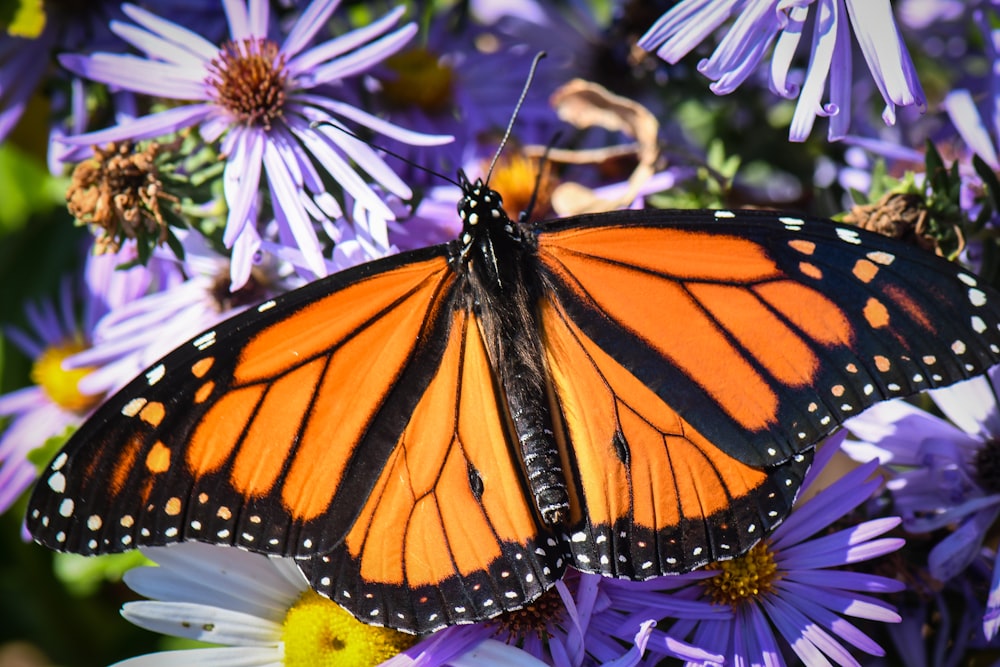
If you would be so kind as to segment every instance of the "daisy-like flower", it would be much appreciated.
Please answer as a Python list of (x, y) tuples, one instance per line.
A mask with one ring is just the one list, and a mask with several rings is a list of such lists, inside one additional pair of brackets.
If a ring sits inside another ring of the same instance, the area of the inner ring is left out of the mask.
[[(850, 35), (852, 27), (876, 85), (886, 103), (882, 117), (886, 124), (894, 125), (896, 106), (914, 105), (922, 110), (925, 106), (925, 97), (908, 52), (897, 30), (889, 0), (806, 0), (795, 2), (787, 0), (684, 0), (661, 17), (639, 41), (639, 46), (674, 64), (715, 31), (731, 16), (736, 15), (736, 19), (712, 55), (698, 64), (697, 69), (712, 81), (711, 90), (720, 95), (731, 93), (756, 70), (768, 52), (772, 52), (769, 81), (772, 91), (788, 99), (799, 97), (790, 128), (790, 141), (804, 141), (811, 131), (817, 116), (830, 116), (829, 139), (836, 140), (846, 135), (851, 113), (852, 63)], [(813, 36), (808, 69), (801, 84), (796, 83), (791, 67), (808, 19), (813, 23)], [(822, 101), (828, 87), (828, 101)]]
[[(26, 304), (26, 314), (29, 330), (5, 325), (4, 333), (33, 363), (31, 370), (32, 385), (0, 395), (0, 416), (12, 417), (11, 422), (0, 436), (0, 512), (4, 512), (34, 480), (37, 467), (27, 459), (29, 452), (45, 444), (47, 439), (63, 435), (68, 427), (77, 426), (101, 398), (104, 392), (81, 388), (81, 383), (95, 368), (83, 366), (68, 370), (62, 364), (67, 358), (88, 348), (99, 319), (112, 309), (135, 299), (149, 289), (151, 282), (164, 278), (155, 274), (156, 268), (137, 267), (129, 271), (116, 271), (115, 266), (127, 258), (124, 253), (88, 257), (85, 273), (85, 289), (78, 289), (70, 279), (63, 281), (57, 302), (46, 300)], [(75, 304), (82, 298), (82, 316), (78, 319)], [(119, 384), (131, 378), (131, 374), (116, 377)]]
[[(857, 460), (879, 460), (893, 475), (888, 484), (896, 509), (903, 517), (905, 530), (916, 534), (949, 528), (949, 533), (929, 553), (927, 566), (931, 575), (941, 582), (948, 581), (961, 573), (981, 555), (984, 539), (1000, 514), (1000, 411), (997, 388), (1000, 381), (1000, 367), (994, 367), (985, 375), (948, 387), (928, 392), (947, 421), (904, 401), (892, 401), (874, 406), (871, 411), (850, 421), (847, 426), (858, 440), (845, 442), (844, 449)], [(1000, 559), (991, 554), (995, 560), (983, 627), (986, 638), (993, 638), (1000, 627)]]
[(207, 143), (221, 139), (221, 152), (226, 158), (223, 181), (228, 213), (223, 242), (233, 248), (232, 285), (237, 289), (249, 276), (252, 259), (262, 243), (258, 222), (262, 170), (273, 213), (283, 238), (293, 239), (311, 272), (321, 277), (327, 270), (314, 222), (341, 217), (342, 205), (328, 192), (324, 180), (338, 183), (348, 197), (387, 220), (393, 216), (384, 202), (355, 170), (352, 161), (391, 194), (409, 199), (410, 189), (367, 144), (339, 129), (343, 119), (407, 144), (438, 145), (452, 138), (410, 132), (337, 99), (337, 88), (345, 78), (359, 74), (401, 49), (417, 29), (412, 23), (394, 29), (404, 10), (400, 7), (364, 27), (310, 47), (311, 42), (338, 6), (339, 0), (316, 0), (307, 6), (281, 43), (270, 38), (268, 0), (229, 0), (224, 3), (232, 39), (219, 46), (184, 27), (128, 3), (122, 7), (133, 23), (113, 21), (111, 29), (146, 57), (108, 53), (61, 56), (60, 61), (68, 69), (84, 77), (126, 90), (185, 103), (102, 130), (66, 139), (67, 143), (78, 145), (155, 138), (196, 125)]
[[(844, 643), (875, 657), (885, 653), (876, 642), (845, 618), (850, 617), (894, 623), (901, 619), (892, 606), (867, 594), (902, 591), (903, 584), (891, 578), (839, 569), (893, 552), (903, 545), (903, 539), (880, 537), (901, 523), (898, 517), (883, 517), (840, 529), (834, 525), (867, 500), (882, 482), (872, 476), (878, 463), (872, 462), (850, 471), (806, 501), (796, 505), (787, 519), (769, 536), (743, 556), (693, 573), (645, 582), (652, 591), (635, 603), (637, 618), (662, 618), (671, 615), (670, 607), (677, 598), (708, 602), (731, 608), (733, 616), (704, 620), (680, 618), (669, 629), (669, 635), (721, 652), (729, 665), (783, 665), (789, 648), (804, 665), (829, 665), (828, 658), (841, 665), (859, 665)], [(806, 496), (837, 447), (829, 442), (817, 452), (817, 459), (802, 487)], [(656, 645), (651, 641), (647, 649), (655, 652)]]
[(220, 647), (170, 651), (140, 656), (120, 662), (115, 667), (156, 667), (169, 664), (199, 666), (238, 665), (245, 667), (312, 667), (318, 665), (362, 667), (384, 664), (390, 667), (433, 667), (446, 664), (456, 667), (515, 665), (538, 667), (545, 665), (526, 652), (490, 638), (489, 628), (473, 636), (451, 637), (439, 633), (422, 640), (414, 636), (362, 624), (335, 603), (314, 593), (292, 559), (274, 558), (235, 549), (190, 542), (143, 551), (158, 567), (139, 567), (124, 574), (130, 588), (151, 600), (126, 603), (121, 612), (128, 621), (155, 632), (213, 643)]

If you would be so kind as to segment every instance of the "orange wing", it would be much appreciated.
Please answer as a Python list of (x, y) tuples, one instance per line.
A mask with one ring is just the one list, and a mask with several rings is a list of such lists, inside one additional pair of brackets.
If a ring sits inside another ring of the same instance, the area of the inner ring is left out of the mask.
[(422, 396), (346, 540), (333, 553), (319, 556), (304, 564), (304, 569), (317, 590), (345, 605), (369, 623), (381, 623), (424, 633), (450, 624), (474, 622), (520, 606), (537, 597), (562, 575), (564, 556), (563, 543), (543, 526), (532, 503), (508, 421), (505, 404), (491, 367), (478, 320), (463, 309), (453, 311), (448, 343), (439, 370)]
[(399, 629), (424, 632), (449, 624), (472, 621), (525, 605), (560, 577), (565, 549), (540, 523), (533, 506), (477, 320), (468, 311), (462, 284), (441, 247), (400, 260), (368, 265), (320, 281), (227, 322), (176, 350), (114, 397), (76, 433), (36, 486), (27, 525), (37, 540), (53, 548), (90, 555), (191, 539), (302, 558), (313, 585), (371, 623), (388, 623)]
[(738, 221), (714, 220), (711, 212), (641, 211), (617, 213), (614, 226), (597, 217), (560, 221), (540, 229), (538, 263), (546, 289), (540, 305), (542, 333), (557, 412), (562, 418), (574, 505), (570, 528), (573, 565), (584, 570), (639, 579), (680, 571), (743, 553), (787, 514), (810, 460), (812, 446), (844, 420), (877, 401), (956, 381), (980, 372), (997, 361), (1000, 311), (959, 267), (869, 234), (820, 221), (741, 212)]

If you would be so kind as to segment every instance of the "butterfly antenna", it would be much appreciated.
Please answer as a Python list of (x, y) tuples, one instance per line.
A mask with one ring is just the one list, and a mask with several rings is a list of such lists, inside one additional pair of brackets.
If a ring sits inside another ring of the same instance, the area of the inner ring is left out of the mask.
[(461, 187), (460, 183), (449, 177), (407, 158), (396, 152), (375, 143), (357, 134), (343, 126), (337, 124), (327, 119), (311, 121), (309, 125), (310, 129), (325, 125), (332, 127), (342, 132), (359, 140), (374, 149), (382, 151), (400, 160), (413, 167), (444, 180), (456, 186)]
[(519, 222), (527, 222), (537, 202), (537, 198), (542, 185), (542, 181), (549, 154), (554, 145), (558, 142), (562, 134), (561, 130), (556, 132), (548, 143), (539, 161), (538, 172), (533, 190), (530, 198), (524, 210), (520, 213)]
[(510, 120), (496, 152), (493, 158), (484, 182), (489, 183), (494, 168), (509, 138), (512, 128), (532, 82), (537, 67), (540, 60), (546, 56), (545, 51), (540, 51), (535, 56), (533, 60), (525, 83), (517, 103), (511, 116)]

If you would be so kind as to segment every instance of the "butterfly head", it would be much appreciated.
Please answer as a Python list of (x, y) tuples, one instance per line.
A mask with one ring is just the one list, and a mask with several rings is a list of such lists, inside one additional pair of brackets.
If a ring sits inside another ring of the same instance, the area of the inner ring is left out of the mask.
[(470, 182), (463, 172), (459, 172), (459, 181), (463, 194), (457, 206), (459, 215), (462, 220), (464, 234), (478, 235), (477, 230), (487, 227), (494, 227), (500, 223), (509, 234), (513, 232), (514, 226), (504, 209), (501, 195), (479, 179), (474, 182)]

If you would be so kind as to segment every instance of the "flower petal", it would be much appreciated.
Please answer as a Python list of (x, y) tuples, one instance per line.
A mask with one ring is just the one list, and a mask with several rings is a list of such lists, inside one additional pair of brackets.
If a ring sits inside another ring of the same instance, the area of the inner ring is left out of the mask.
[(122, 616), (132, 623), (153, 632), (231, 646), (275, 646), (281, 641), (281, 625), (252, 615), (222, 609), (209, 605), (144, 600), (126, 603), (122, 609)]

